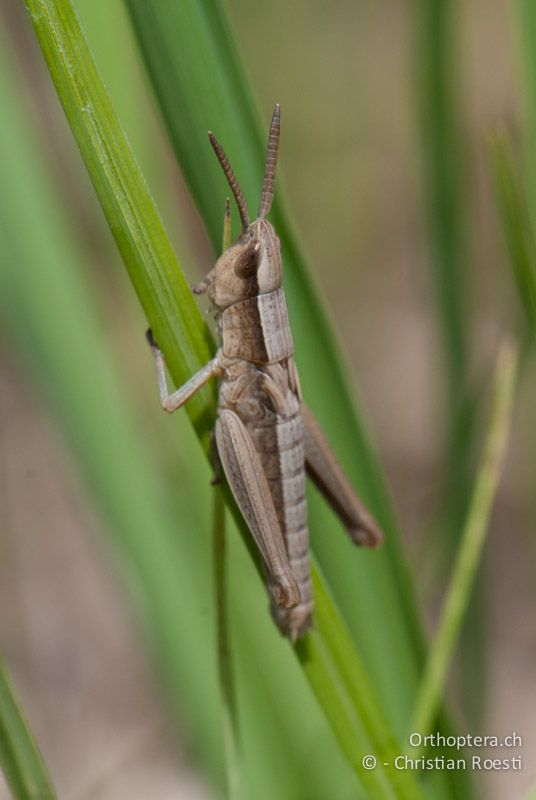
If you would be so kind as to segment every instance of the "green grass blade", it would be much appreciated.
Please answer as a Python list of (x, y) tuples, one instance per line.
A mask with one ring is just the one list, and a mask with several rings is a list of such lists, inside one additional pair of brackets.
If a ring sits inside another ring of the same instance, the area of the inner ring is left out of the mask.
[[(396, 797), (412, 797), (411, 793), (395, 792), (390, 786), (379, 758), (377, 769), (369, 770), (363, 769), (363, 757), (368, 754), (376, 755), (377, 751), (368, 739), (363, 721), (353, 713), (350, 698), (333, 662), (332, 656), (319, 634), (313, 631), (297, 643), (296, 651), (305, 673), (314, 689), (316, 695), (324, 710), (332, 728), (337, 734), (341, 747), (349, 762), (361, 777), (361, 783), (367, 797), (372, 797), (380, 799)], [(419, 787), (415, 785), (416, 798), (422, 797)]]
[(13, 796), (17, 800), (52, 800), (56, 797), (39, 750), (15, 697), (13, 689), (8, 678), (5, 666), (0, 659), (0, 762)]
[(455, 75), (457, 25), (460, 13), (457, 3), (440, 0), (421, 0), (415, 20), (418, 26), (419, 50), (418, 70), (420, 87), (420, 109), (425, 177), (425, 206), (427, 210), (431, 251), (431, 262), (436, 284), (436, 293), (448, 374), (449, 403), (447, 408), (456, 415), (459, 411), (460, 392), (466, 388), (467, 368), (467, 335), (468, 305), (466, 299), (468, 290), (466, 245), (464, 226), (466, 183), (462, 180), (464, 173), (460, 135), (461, 99), (456, 95), (460, 84)]
[[(174, 317), (173, 335), (180, 344), (180, 358), (170, 359), (171, 372), (177, 382), (184, 378), (176, 364), (195, 363), (204, 345), (202, 324), (199, 316), (182, 313), (174, 294), (175, 289), (182, 300), (185, 285), (177, 277), (177, 267), (155, 211), (104, 91), (69, 3), (59, 1), (55, 3), (30, 0), (29, 4), (32, 20), (68, 117), (106, 213), (145, 309), (163, 333), (171, 327), (165, 316), (168, 310)], [(315, 667), (324, 692), (332, 692), (332, 675), (327, 673), (323, 662), (319, 660)], [(176, 564), (162, 563), (160, 558), (158, 565), (167, 586)], [(130, 494), (135, 494), (138, 505), (143, 504), (144, 490), (136, 480), (129, 488)], [(380, 765), (373, 776), (361, 774), (362, 780), (384, 781), (383, 770)], [(165, 600), (167, 613), (175, 609), (178, 598), (171, 593)], [(396, 794), (401, 797), (419, 797), (416, 783), (413, 788)], [(133, 519), (129, 524), (143, 524), (144, 530), (153, 530), (149, 519)], [(168, 520), (159, 522), (167, 532), (171, 527)], [(144, 273), (145, 259), (148, 259), (148, 278)], [(408, 785), (413, 779), (409, 774), (404, 783)], [(203, 433), (203, 426), (198, 424), (198, 431)], [(193, 420), (199, 423), (200, 417), (195, 415)], [(148, 493), (152, 483), (149, 479), (147, 486)]]
[(219, 677), (223, 723), (223, 732), (226, 766), (227, 794), (228, 800), (239, 800), (241, 796), (240, 781), (240, 758), (238, 720), (234, 684), (227, 603), (227, 591), (226, 587), (227, 571), (226, 567), (227, 555), (225, 524), (225, 508), (224, 499), (220, 487), (216, 486), (214, 490), (213, 509), (213, 551), (218, 653)]
[(510, 257), (510, 262), (520, 301), (534, 342), (536, 339), (536, 250), (525, 199), (516, 172), (508, 142), (504, 135), (495, 135), (489, 138), (489, 149), (496, 200)]
[[(73, 463), (77, 463), (105, 521), (114, 546), (119, 550), (153, 641), (172, 689), (180, 686), (181, 719), (188, 735), (211, 768), (212, 776), (218, 773), (219, 747), (214, 728), (216, 676), (212, 663), (213, 653), (211, 630), (198, 608), (211, 603), (206, 591), (211, 573), (206, 565), (210, 550), (201, 537), (180, 536), (181, 531), (209, 529), (209, 518), (203, 511), (203, 494), (196, 486), (199, 480), (209, 480), (208, 471), (190, 455), (188, 471), (174, 491), (181, 515), (173, 516), (157, 476), (161, 473), (141, 439), (131, 406), (111, 358), (109, 342), (102, 328), (102, 312), (96, 309), (94, 287), (86, 277), (92, 272), (74, 237), (35, 142), (31, 115), (24, 117), (18, 104), (25, 94), (18, 83), (22, 70), (11, 68), (6, 56), (6, 42), (2, 39), (0, 78), (0, 106), (3, 112), (3, 134), (0, 140), (0, 170), (4, 187), (0, 197), (0, 306), (3, 328), (10, 333), (10, 350), (27, 372), (30, 389), (41, 396), (52, 409), (72, 447)], [(175, 688), (172, 699), (179, 708), (179, 689)], [(183, 432), (186, 447), (190, 425)]]
[[(420, 0), (415, 15), (417, 54), (416, 64), (424, 186), (423, 204), (428, 225), (429, 263), (435, 286), (437, 320), (442, 341), (443, 361), (445, 368), (445, 400), (442, 410), (445, 420), (444, 473), (446, 477), (440, 504), (440, 517), (442, 550), (438, 565), (440, 572), (450, 563), (457, 545), (457, 535), (466, 516), (476, 412), (468, 384), (468, 357), (470, 306), (468, 301), (470, 285), (466, 233), (464, 221), (467, 217), (466, 167), (464, 163), (461, 131), (462, 101), (457, 88), (461, 85), (457, 74), (460, 13), (456, 3), (439, 0)], [(480, 661), (476, 637), (472, 636), (468, 641), (472, 661)], [(476, 688), (468, 681), (468, 695), (476, 696)]]
[[(107, 94), (83, 39), (71, 4), (29, 0), (26, 5), (59, 96), (77, 143), (83, 155), (102, 207), (149, 322), (177, 380), (182, 382), (211, 357), (200, 314), (180, 269), (157, 211), (122, 129), (118, 123)], [(197, 430), (206, 431), (212, 416), (212, 394), (206, 390), (199, 393), (188, 405), (188, 412)]]
[(425, 735), (431, 731), (443, 695), (445, 684), (461, 625), (471, 597), (471, 591), (483, 548), (494, 499), (500, 477), (507, 445), (511, 419), (517, 368), (517, 353), (509, 343), (501, 348), (497, 363), (492, 408), (489, 427), (475, 483), (468, 515), (437, 630), (428, 658), (417, 700), (410, 731), (417, 731)]
[[(407, 781), (408, 771), (395, 769), (395, 758), (401, 752), (399, 744), (393, 735), (377, 701), (374, 688), (363, 664), (356, 651), (349, 632), (344, 625), (320, 575), (317, 568), (313, 572), (313, 583), (316, 606), (316, 627), (327, 648), (347, 697), (346, 703), (354, 708), (366, 736), (371, 746), (370, 752), (378, 757), (378, 762), (383, 765), (399, 797), (415, 798), (422, 795), (412, 778)], [(309, 654), (315, 643), (315, 632), (298, 644), (297, 652), (307, 672), (309, 664)], [(354, 759), (358, 752), (360, 761), (357, 767), (362, 768), (363, 750), (356, 750), (353, 746)], [(317, 695), (322, 703), (323, 678), (320, 680)], [(316, 687), (314, 676), (311, 683)]]
[[(469, 218), (467, 165), (464, 152), (462, 80), (459, 73), (463, 11), (463, 4), (438, 0), (421, 0), (416, 7), (415, 19), (417, 46), (417, 86), (419, 90), (420, 140), (424, 173), (424, 208), (426, 217), (431, 271), (435, 286), (437, 320), (442, 341), (445, 389), (442, 410), (445, 421), (443, 468), (444, 479), (436, 517), (430, 526), (440, 533), (435, 539), (440, 549), (437, 564), (438, 579), (442, 578), (452, 562), (459, 543), (458, 535), (467, 513), (475, 448), (476, 423), (479, 417), (476, 398), (469, 383), (469, 356), (471, 309), (471, 265), (465, 221)], [(476, 602), (465, 621), (463, 657), (464, 706), (475, 723), (481, 713), (483, 702), (481, 677), (485, 668), (484, 649), (485, 628), (479, 622)]]

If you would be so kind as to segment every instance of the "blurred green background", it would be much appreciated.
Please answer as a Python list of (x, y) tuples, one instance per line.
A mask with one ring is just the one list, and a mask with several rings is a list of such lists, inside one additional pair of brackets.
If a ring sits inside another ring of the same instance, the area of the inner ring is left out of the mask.
[[(21, 2), (1, 0), (2, 58), (3, 217), (0, 350), (2, 557), (0, 563), (0, 646), (61, 798), (211, 798), (219, 756), (211, 577), (209, 470), (200, 458), (184, 414), (167, 419), (158, 406), (152, 363), (142, 335), (146, 326), (51, 83)], [(232, 0), (225, 7), (267, 125), (275, 100), (282, 105), (281, 183), (360, 397), (360, 404), (392, 495), (423, 617), (432, 631), (458, 537), (487, 416), (491, 372), (498, 346), (506, 331), (524, 337), (524, 322), (494, 201), (485, 137), (499, 126), (509, 132), (531, 197), (531, 122), (529, 5), (492, 0), (469, 3), (307, 2), (253, 4)], [(508, 460), (498, 496), (483, 568), (450, 687), (450, 707), (459, 732), (523, 735), (523, 773), (491, 773), (478, 782), (482, 798), (522, 797), (536, 768), (536, 725), (529, 700), (533, 687), (534, 540), (534, 358), (530, 349), (524, 360)], [(242, 728), (252, 787), (263, 785), (267, 798), (355, 798), (357, 786), (284, 644), (269, 630), (265, 597), (239, 541), (232, 540), (234, 574), (243, 580), (252, 605), (235, 626), (241, 633), (236, 661)], [(96, 60), (189, 279), (194, 283), (210, 268), (213, 258), (208, 239), (182, 180), (150, 90), (127, 13), (119, 0), (76, 0), (76, 6)], [(81, 430), (74, 415), (77, 387), (57, 398), (59, 379), (48, 360), (35, 357), (48, 346), (65, 350), (65, 371), (75, 383), (78, 369), (95, 373), (94, 394), (83, 399), (96, 410), (95, 431), (110, 424), (110, 475), (119, 445), (129, 449), (134, 493), (147, 491), (163, 519), (154, 540), (154, 562), (141, 567), (146, 583), (132, 570), (120, 535), (108, 535), (94, 493), (106, 499), (107, 475), (86, 479), (98, 466), (91, 425)], [(177, 629), (187, 631), (188, 651), (165, 639), (166, 627), (146, 632), (159, 613), (160, 586), (171, 586), (166, 602), (179, 605)], [(45, 343), (38, 312), (42, 294), (65, 309), (68, 339), (59, 323)], [(262, 688), (274, 664), (289, 670), (288, 683), (276, 700)], [(8, 276), (23, 253), (36, 306), (21, 301), (25, 285)], [(22, 148), (21, 130), (29, 141), (25, 171), (17, 172), (8, 139)], [(273, 649), (273, 664), (258, 649), (258, 621)], [(74, 354), (89, 329), (83, 345), (95, 360), (81, 365)], [(165, 572), (171, 551), (183, 570), (175, 578)], [(391, 702), (387, 714), (399, 725), (402, 713)], [(400, 689), (383, 686), (388, 704)], [(47, 272), (48, 259), (64, 271)], [(337, 403), (324, 386), (326, 404)], [(385, 640), (385, 662), (394, 657)]]

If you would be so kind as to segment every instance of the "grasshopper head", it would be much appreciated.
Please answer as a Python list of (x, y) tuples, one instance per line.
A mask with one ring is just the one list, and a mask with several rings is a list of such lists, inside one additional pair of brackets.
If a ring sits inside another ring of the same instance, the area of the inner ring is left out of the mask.
[(242, 224), (242, 231), (236, 242), (226, 249), (217, 262), (212, 272), (211, 282), (208, 291), (209, 298), (216, 307), (222, 310), (235, 303), (280, 288), (282, 279), (281, 266), (280, 243), (273, 227), (265, 218), (270, 210), (273, 198), (280, 126), (280, 108), (277, 103), (273, 115), (269, 136), (263, 184), (257, 219), (250, 223), (247, 207), (244, 198), (226, 155), (213, 134), (209, 133), (210, 140), (226, 176), (238, 207)]
[(274, 291), (280, 287), (282, 279), (280, 247), (279, 240), (272, 225), (265, 220), (259, 218), (253, 222), (221, 256), (216, 263), (208, 291), (209, 298), (216, 307), (222, 310), (235, 303), (261, 294)]

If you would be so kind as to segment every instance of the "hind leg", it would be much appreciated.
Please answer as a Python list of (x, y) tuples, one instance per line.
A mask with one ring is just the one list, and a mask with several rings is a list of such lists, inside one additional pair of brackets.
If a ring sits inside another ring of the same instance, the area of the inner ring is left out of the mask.
[(219, 455), (232, 493), (254, 539), (263, 561), (274, 605), (288, 608), (296, 606), (300, 600), (300, 593), (288, 557), (283, 536), (262, 464), (248, 430), (238, 415), (227, 408), (220, 412), (216, 428), (216, 438)]

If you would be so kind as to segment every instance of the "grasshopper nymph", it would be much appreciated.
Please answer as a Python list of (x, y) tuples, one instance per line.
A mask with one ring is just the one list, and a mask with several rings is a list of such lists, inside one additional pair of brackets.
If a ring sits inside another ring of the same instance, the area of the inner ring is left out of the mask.
[[(233, 193), (243, 226), (238, 239), (226, 249), (195, 292), (206, 292), (218, 315), (222, 343), (213, 359), (176, 392), (168, 395), (162, 354), (153, 341), (161, 403), (167, 412), (175, 411), (212, 377), (219, 377), (218, 419), (215, 431), (217, 451), (230, 488), (260, 551), (271, 597), (273, 615), (281, 631), (295, 642), (311, 625), (313, 607), (309, 558), (305, 478), (307, 472), (340, 518), (355, 544), (376, 548), (383, 538), (380, 528), (354, 492), (313, 415), (302, 401), (282, 280), (282, 264), (279, 240), (272, 225), (266, 219), (272, 205), (280, 128), (280, 107), (276, 104), (270, 128), (263, 185), (257, 218), (250, 223), (245, 200), (225, 153), (212, 133), (208, 135)], [(227, 209), (226, 226), (230, 224)]]

